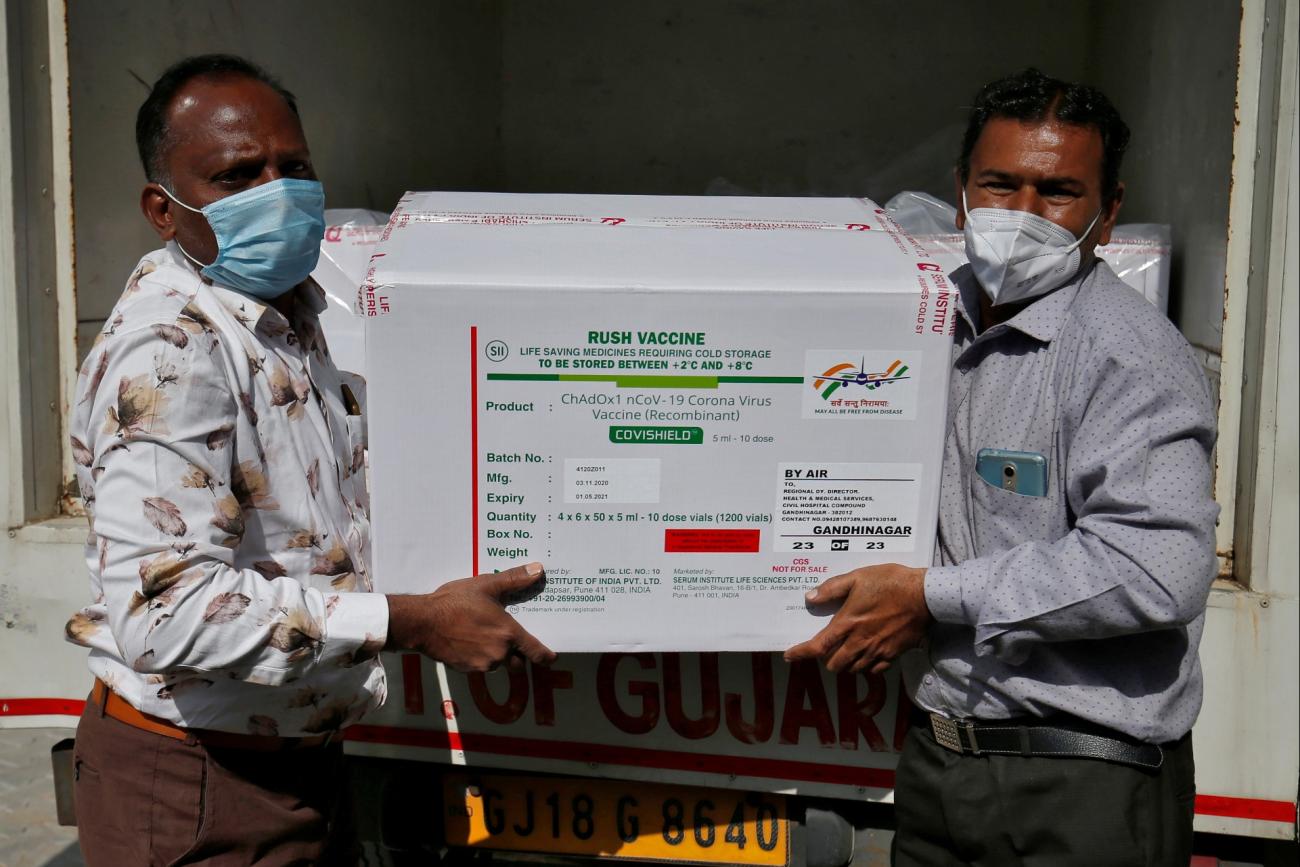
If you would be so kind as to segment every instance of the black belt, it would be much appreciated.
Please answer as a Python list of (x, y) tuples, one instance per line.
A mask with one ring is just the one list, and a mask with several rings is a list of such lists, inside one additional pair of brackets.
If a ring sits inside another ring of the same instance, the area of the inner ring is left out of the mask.
[(1020, 719), (983, 722), (971, 720), (955, 720), (937, 713), (921, 713), (922, 728), (928, 731), (940, 746), (963, 755), (1000, 755), (1099, 759), (1151, 770), (1160, 769), (1164, 760), (1164, 751), (1161, 746), (1141, 742), (1117, 732), (1074, 719)]

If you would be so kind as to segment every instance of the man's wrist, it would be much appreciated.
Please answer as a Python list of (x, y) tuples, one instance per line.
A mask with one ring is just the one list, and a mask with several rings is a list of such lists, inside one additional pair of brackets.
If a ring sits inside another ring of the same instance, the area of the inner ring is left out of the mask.
[(411, 645), (409, 637), (410, 625), (414, 619), (412, 615), (412, 603), (415, 597), (408, 595), (388, 594), (387, 597), (389, 612), (388, 632), (384, 650), (394, 651), (410, 649)]

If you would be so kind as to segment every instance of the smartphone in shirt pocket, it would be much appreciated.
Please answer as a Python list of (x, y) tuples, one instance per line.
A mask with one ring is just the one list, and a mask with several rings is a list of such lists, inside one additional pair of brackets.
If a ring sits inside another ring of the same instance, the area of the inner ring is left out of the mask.
[(1033, 452), (985, 448), (977, 453), (976, 473), (991, 486), (1026, 496), (1043, 497), (1047, 495), (1048, 480), (1047, 476), (1048, 462), (1044, 455)]

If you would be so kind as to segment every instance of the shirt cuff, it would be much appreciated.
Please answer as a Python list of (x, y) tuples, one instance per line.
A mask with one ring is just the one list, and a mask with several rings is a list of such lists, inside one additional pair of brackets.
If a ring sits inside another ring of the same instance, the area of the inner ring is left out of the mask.
[(961, 599), (961, 566), (932, 566), (927, 569), (924, 578), (924, 590), (925, 600), (931, 614), (937, 621), (947, 623), (964, 623)]
[(978, 622), (989, 572), (982, 560), (976, 559), (956, 565), (931, 567), (927, 569), (924, 581), (924, 589), (926, 602), (932, 616), (939, 622), (975, 626)]
[(384, 594), (367, 592), (346, 592), (326, 595), (328, 609), (326, 651), (329, 656), (346, 654), (353, 655), (364, 654), (375, 655), (387, 642), (389, 616), (388, 600)]

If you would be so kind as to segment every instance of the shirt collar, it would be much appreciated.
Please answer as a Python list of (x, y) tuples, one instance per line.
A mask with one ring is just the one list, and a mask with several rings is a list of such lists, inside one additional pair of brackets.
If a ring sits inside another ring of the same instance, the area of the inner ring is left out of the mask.
[[(255, 327), (265, 315), (281, 324), (288, 324), (282, 315), (272, 306), (252, 295), (216, 283), (201, 274), (198, 268), (180, 249), (174, 241), (168, 241), (166, 247), (175, 261), (192, 272), (204, 283), (210, 286), (223, 305), (250, 328)], [(315, 318), (328, 308), (327, 295), (311, 276), (294, 288), (297, 302), (296, 310), (300, 316), (308, 312)]]
[[(1096, 271), (1097, 259), (1086, 270), (1059, 288), (1032, 303), (1001, 325), (984, 332), (996, 334), (1006, 329), (1014, 329), (1042, 343), (1050, 343), (1061, 331), (1072, 303), (1084, 284), (1091, 281)], [(959, 290), (958, 309), (973, 335), (984, 336), (978, 332), (979, 300), (982, 290), (969, 265), (963, 265), (950, 275)]]
[[(293, 321), (288, 320), (273, 306), (253, 296), (213, 283), (210, 287), (220, 303), (239, 321), (251, 331), (260, 331), (272, 336), (284, 333), (286, 329), (291, 328), (296, 331), (304, 331), (304, 323), (315, 323), (327, 304), (323, 291), (313, 279), (309, 278), (295, 288), (296, 296)], [(314, 328), (314, 324), (309, 324), (308, 329)]]

